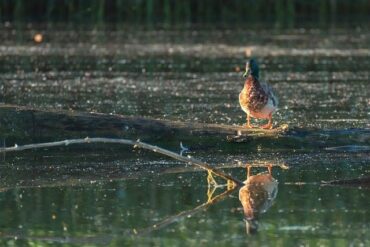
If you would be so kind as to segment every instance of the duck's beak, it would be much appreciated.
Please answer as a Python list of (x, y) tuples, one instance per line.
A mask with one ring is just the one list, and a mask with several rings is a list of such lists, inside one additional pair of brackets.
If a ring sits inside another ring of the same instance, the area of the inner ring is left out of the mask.
[(250, 73), (250, 68), (249, 70), (248, 66), (249, 68), (248, 63), (246, 63), (245, 72), (243, 75), (243, 77), (248, 77), (248, 76)]
[(246, 69), (245, 74), (244, 72), (243, 77), (248, 77), (250, 73), (250, 70), (248, 69)]

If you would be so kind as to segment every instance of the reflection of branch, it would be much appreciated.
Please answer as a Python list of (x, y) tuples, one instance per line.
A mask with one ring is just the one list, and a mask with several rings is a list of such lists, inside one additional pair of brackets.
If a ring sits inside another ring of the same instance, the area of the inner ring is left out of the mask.
[[(132, 233), (132, 231), (123, 231), (122, 235), (128, 237), (130, 236), (142, 236), (163, 228), (184, 218), (193, 215), (202, 210), (206, 209), (210, 206), (215, 204), (225, 199), (229, 195), (236, 190), (237, 186), (233, 188), (229, 189), (221, 194), (216, 196), (206, 203), (204, 203), (190, 210), (184, 211), (176, 215), (168, 217), (160, 222), (149, 227), (141, 230), (134, 230), (134, 235)], [(12, 234), (0, 233), (0, 238), (15, 238), (24, 240), (35, 241), (44, 241), (65, 244), (90, 244), (109, 245), (115, 236), (111, 235), (106, 235), (86, 237), (56, 237), (48, 236), (44, 237), (32, 236), (28, 236), (27, 233), (20, 232)]]
[(158, 230), (171, 224), (181, 220), (182, 219), (189, 216), (193, 215), (202, 210), (206, 209), (210, 206), (219, 202), (223, 200), (229, 195), (236, 190), (237, 186), (233, 188), (229, 189), (204, 203), (190, 210), (183, 211), (177, 215), (171, 216), (152, 226), (141, 230), (135, 230), (134, 228), (134, 233), (136, 236), (140, 236), (148, 234), (156, 230)]
[(33, 144), (3, 148), (0, 148), (0, 153), (3, 152), (21, 151), (22, 150), (42, 148), (49, 147), (62, 146), (66, 146), (72, 144), (97, 143), (113, 143), (118, 144), (133, 145), (134, 147), (138, 147), (156, 152), (184, 162), (189, 163), (211, 172), (218, 176), (222, 177), (226, 180), (232, 180), (235, 184), (240, 186), (243, 185), (243, 182), (215, 168), (204, 162), (194, 159), (195, 158), (181, 156), (175, 153), (165, 149), (152, 145), (142, 142), (138, 140), (134, 141), (126, 139), (99, 138), (86, 138), (84, 139), (71, 139), (62, 141)]
[(95, 236), (82, 237), (84, 236), (78, 237), (71, 237), (67, 236), (63, 237), (43, 236), (28, 236), (26, 232), (20, 232), (18, 233), (14, 233), (10, 234), (4, 233), (0, 233), (0, 238), (5, 239), (17, 239), (32, 242), (49, 242), (61, 244), (87, 245), (109, 245), (113, 238), (113, 236), (105, 235), (98, 236), (94, 237)]

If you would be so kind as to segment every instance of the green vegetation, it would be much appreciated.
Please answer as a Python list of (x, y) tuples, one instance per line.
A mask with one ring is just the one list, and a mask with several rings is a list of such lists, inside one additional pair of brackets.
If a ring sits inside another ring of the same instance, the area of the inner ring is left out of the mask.
[(298, 0), (278, 0), (274, 1), (264, 0), (244, 0), (222, 1), (205, 0), (201, 1), (193, 0), (176, 1), (172, 0), (128, 0), (124, 1), (116, 0), (93, 0), (89, 1), (79, 0), (63, 0), (59, 1), (47, 0), (2, 0), (0, 4), (0, 21), (32, 22), (69, 22), (81, 24), (112, 22), (124, 23), (157, 24), (174, 25), (196, 23), (242, 23), (271, 22), (280, 27), (284, 26), (291, 27), (296, 23), (302, 21), (308, 21), (324, 23), (341, 22), (349, 23), (354, 21), (369, 19), (370, 2), (365, 0), (352, 1), (348, 0), (314, 0), (310, 1)]

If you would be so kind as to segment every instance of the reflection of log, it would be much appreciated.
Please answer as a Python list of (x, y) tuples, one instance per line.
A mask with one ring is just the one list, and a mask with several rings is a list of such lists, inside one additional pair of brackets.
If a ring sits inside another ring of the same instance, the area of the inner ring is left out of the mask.
[(337, 180), (327, 181), (323, 181), (322, 184), (325, 185), (333, 185), (350, 186), (357, 186), (366, 187), (370, 187), (370, 177), (360, 177), (362, 178), (347, 179)]
[(275, 136), (283, 133), (287, 130), (285, 126), (271, 130), (253, 129), (247, 129), (242, 126), (188, 122), (173, 121), (131, 116), (115, 115), (96, 113), (87, 113), (71, 111), (40, 110), (28, 107), (9, 105), (0, 105), (0, 133), (14, 128), (21, 132), (27, 132), (28, 136), (35, 136), (48, 137), (52, 131), (54, 137), (57, 134), (67, 137), (71, 133), (87, 134), (86, 135), (93, 133), (100, 135), (120, 137), (130, 135), (146, 135), (167, 136), (182, 133), (197, 135), (204, 134), (225, 137), (228, 135), (257, 136)]
[(0, 234), (0, 238), (4, 240), (9, 239), (14, 239), (21, 240), (26, 243), (32, 245), (36, 244), (38, 246), (44, 246), (39, 243), (40, 242), (55, 243), (67, 245), (71, 244), (73, 245), (80, 246), (82, 245), (95, 246), (97, 245), (106, 246), (110, 244), (114, 237), (110, 235), (90, 236), (79, 236), (73, 237), (67, 236), (69, 237), (61, 236), (51, 236), (48, 234), (40, 235), (44, 233), (40, 230), (37, 234), (33, 234), (26, 231), (18, 231), (11, 233), (3, 232), (3, 230)]
[[(97, 183), (111, 181), (117, 181), (134, 180), (140, 178), (152, 176), (159, 176), (167, 174), (178, 174), (204, 171), (204, 169), (192, 166), (188, 166), (168, 167), (164, 166), (156, 167), (151, 167), (150, 170), (146, 169), (137, 171), (130, 167), (125, 166), (125, 170), (121, 170), (110, 173), (105, 171), (113, 168), (109, 164), (105, 164), (106, 170), (93, 170), (92, 172), (84, 172), (83, 177), (79, 174), (77, 175), (68, 171), (68, 167), (64, 170), (60, 170), (65, 176), (58, 176), (58, 174), (51, 176), (50, 172), (43, 171), (38, 173), (37, 177), (26, 175), (21, 177), (21, 174), (17, 174), (17, 180), (13, 181), (0, 176), (0, 192), (16, 189), (42, 188), (57, 187), (65, 187), (82, 186), (87, 184), (91, 184), (92, 181)], [(231, 164), (214, 165), (212, 167), (219, 170), (222, 169), (245, 168), (245, 164), (241, 162)], [(265, 167), (267, 163), (272, 163), (270, 162), (264, 162), (256, 163), (256, 162), (251, 165), (254, 167)], [(283, 163), (273, 163), (272, 166), (281, 168), (286, 170), (287, 166)], [(99, 167), (97, 163), (92, 163), (91, 166)]]

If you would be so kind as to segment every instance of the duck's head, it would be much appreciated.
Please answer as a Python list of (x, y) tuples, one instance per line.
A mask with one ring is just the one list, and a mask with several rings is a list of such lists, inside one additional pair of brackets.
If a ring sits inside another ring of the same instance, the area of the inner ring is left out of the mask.
[(246, 70), (244, 74), (243, 73), (243, 77), (247, 77), (251, 74), (253, 77), (258, 78), (259, 74), (259, 68), (257, 63), (256, 60), (252, 59), (250, 59), (246, 64)]

